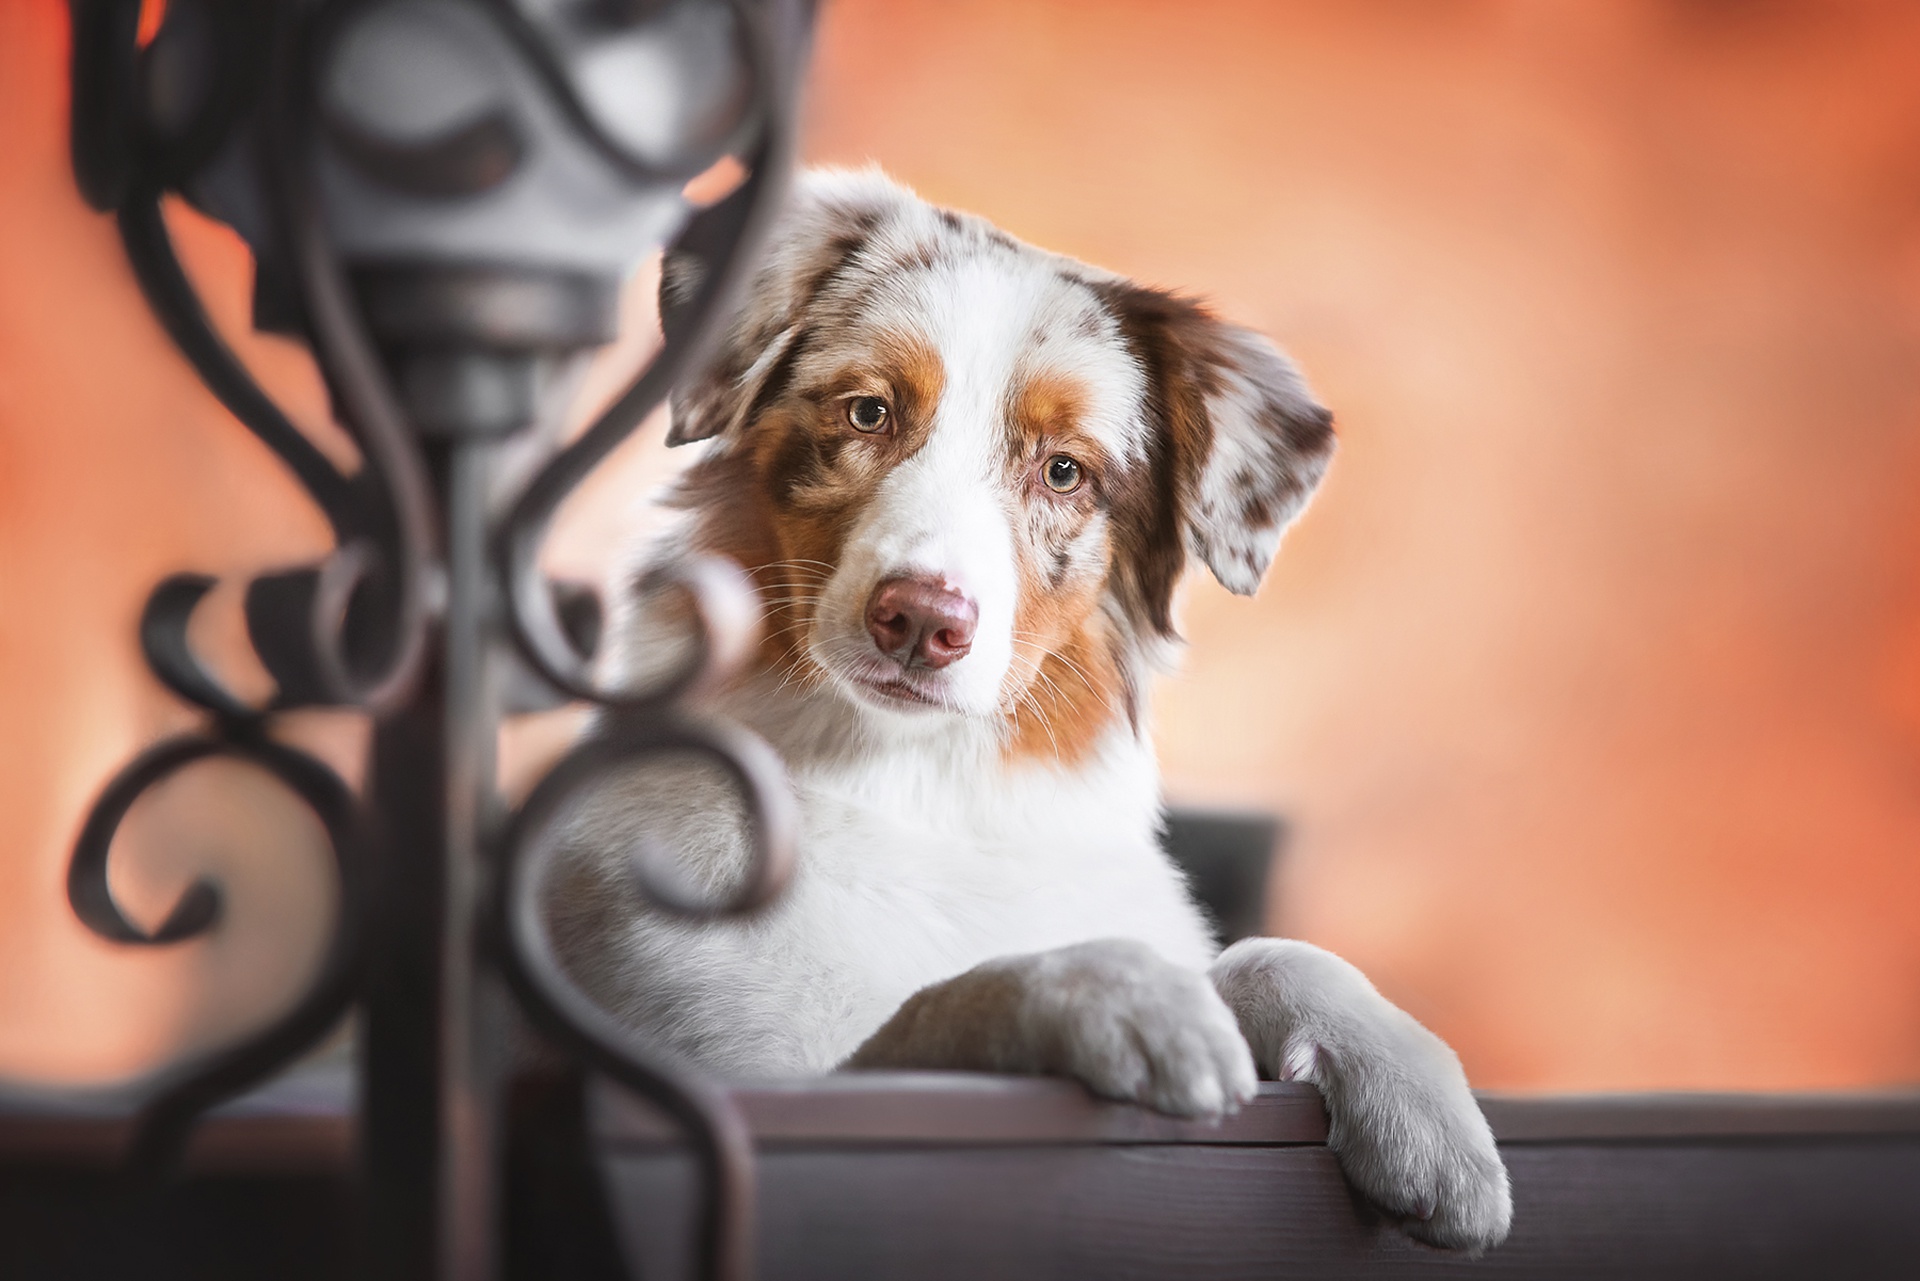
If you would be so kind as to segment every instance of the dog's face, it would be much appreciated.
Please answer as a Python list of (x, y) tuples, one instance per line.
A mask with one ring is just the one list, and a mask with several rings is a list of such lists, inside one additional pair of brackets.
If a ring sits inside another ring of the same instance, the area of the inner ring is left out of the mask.
[[(769, 612), (768, 659), (801, 678), (823, 680), (879, 719), (957, 715), (1002, 721), (1009, 749), (1072, 756), (1134, 707), (1145, 653), (1172, 634), (1170, 596), (1189, 549), (1235, 592), (1255, 590), (1283, 531), (1318, 481), (1333, 448), (1329, 414), (1313, 402), (1290, 363), (1259, 336), (1218, 321), (1198, 305), (1029, 248), (980, 221), (933, 208), (877, 174), (805, 174), (744, 309), (707, 374), (677, 397), (671, 443), (713, 438), (712, 452), (689, 473), (679, 500), (701, 511), (703, 538), (754, 572)], [(663, 289), (670, 300), (681, 265), (670, 259)]]

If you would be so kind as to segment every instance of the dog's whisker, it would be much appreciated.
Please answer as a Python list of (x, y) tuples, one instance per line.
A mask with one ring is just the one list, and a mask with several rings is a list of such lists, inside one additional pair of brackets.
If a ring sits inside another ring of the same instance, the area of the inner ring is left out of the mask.
[(1036, 673), (1040, 679), (1046, 682), (1047, 687), (1061, 704), (1071, 705), (1071, 701), (1065, 693), (1049, 678), (1043, 673)]
[(795, 562), (777, 562), (759, 567), (752, 572), (759, 574), (766, 574), (796, 579), (807, 579), (824, 582), (831, 578), (835, 571), (835, 567), (821, 563), (793, 561)]
[(1036, 699), (1029, 693), (1023, 693), (1022, 701), (1032, 709), (1034, 717), (1048, 737), (1055, 760), (1060, 760), (1061, 755), (1058, 741), (1053, 731), (1050, 721)]
[[(1028, 644), (1039, 653), (1040, 657), (1035, 666), (1034, 678), (1046, 680), (1063, 701), (1072, 701), (1045, 672), (1045, 664), (1048, 659), (1056, 660), (1074, 674), (1094, 697), (1111, 713), (1118, 714), (1112, 702), (1079, 665), (1058, 651), (1049, 649), (1030, 640)], [(1016, 642), (1035, 634), (1016, 632)]]
[(836, 569), (836, 565), (830, 562), (809, 558), (791, 558), (766, 563), (756, 568), (762, 569), (796, 567), (818, 567), (830, 572)]
[[(1088, 691), (1109, 713), (1117, 715), (1118, 713), (1111, 700), (1103, 693), (1075, 667), (1075, 672), (1080, 676)], [(1042, 669), (1036, 674), (1039, 679), (1045, 680), (1050, 688), (1054, 689), (1063, 702), (1072, 702), (1071, 697)]]

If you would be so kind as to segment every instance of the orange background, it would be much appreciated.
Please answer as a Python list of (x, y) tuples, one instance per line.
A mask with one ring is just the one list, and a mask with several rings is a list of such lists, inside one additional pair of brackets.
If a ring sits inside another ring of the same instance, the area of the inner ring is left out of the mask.
[[(1348, 4), (836, 1), (825, 10), (805, 147), (819, 161), (879, 161), (931, 197), (985, 213), (1026, 238), (1154, 282), (1194, 288), (1291, 347), (1338, 418), (1345, 445), (1327, 486), (1254, 603), (1196, 581), (1187, 597), (1188, 667), (1160, 693), (1161, 742), (1174, 798), (1277, 809), (1296, 829), (1274, 900), (1275, 927), (1340, 950), (1459, 1048), (1477, 1084), (1536, 1088), (1845, 1086), (1920, 1078), (1920, 203), (1920, 12), (1902, 4)], [(316, 553), (325, 529), (274, 465), (203, 393), (141, 306), (107, 221), (81, 207), (65, 164), (65, 7), (57, 0), (0, 0), (0, 1074), (99, 1078), (125, 1072), (251, 1018), (312, 954), (311, 902), (325, 882), (309, 852), (247, 856), (247, 832), (302, 832), (265, 800), (227, 822), (223, 839), (188, 840), (220, 778), (182, 789), (119, 871), (135, 910), (158, 911), (200, 859), (236, 877), (231, 928), (216, 940), (132, 954), (86, 936), (63, 904), (65, 854), (90, 794), (141, 741), (189, 721), (140, 668), (131, 629), (150, 583), (179, 567), (240, 574)], [(174, 227), (221, 320), (270, 387), (318, 424), (318, 389), (297, 348), (244, 335), (247, 262), (230, 235), (188, 215)], [(553, 555), (578, 569), (605, 563), (659, 459), (657, 429), (584, 494)], [(352, 725), (303, 725), (350, 756)]]

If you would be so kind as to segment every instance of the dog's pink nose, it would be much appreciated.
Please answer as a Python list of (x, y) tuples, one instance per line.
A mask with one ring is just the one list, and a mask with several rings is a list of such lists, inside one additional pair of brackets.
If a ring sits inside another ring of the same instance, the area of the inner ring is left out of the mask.
[(964, 657), (969, 651), (978, 620), (978, 607), (972, 599), (928, 577), (897, 577), (881, 581), (870, 597), (866, 613), (866, 627), (881, 651), (910, 667), (942, 668)]

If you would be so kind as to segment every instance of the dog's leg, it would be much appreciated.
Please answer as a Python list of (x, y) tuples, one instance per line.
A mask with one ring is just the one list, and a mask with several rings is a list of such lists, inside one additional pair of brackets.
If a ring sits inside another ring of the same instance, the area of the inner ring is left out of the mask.
[(1035, 954), (996, 959), (914, 994), (844, 1065), (851, 1068), (939, 1068), (1073, 1076), (1098, 1094), (1141, 1103), (1175, 1115), (1211, 1117), (1236, 1109), (1258, 1089), (1254, 1063), (1226, 1005), (1202, 975), (1167, 962), (1146, 945), (1128, 940), (1099, 940)]
[(1408, 1220), (1411, 1232), (1433, 1244), (1479, 1252), (1504, 1240), (1510, 1227), (1511, 1201), (1507, 1172), (1456, 1055), (1444, 1042), (1382, 996), (1356, 967), (1323, 950), (1298, 941), (1258, 938), (1239, 941), (1220, 956), (1210, 971), (1216, 987), (1234, 1013), (1263, 1073), (1275, 1079), (1309, 1081), (1322, 1092), (1330, 1117), (1329, 1144), (1351, 1182), (1370, 1199)]

